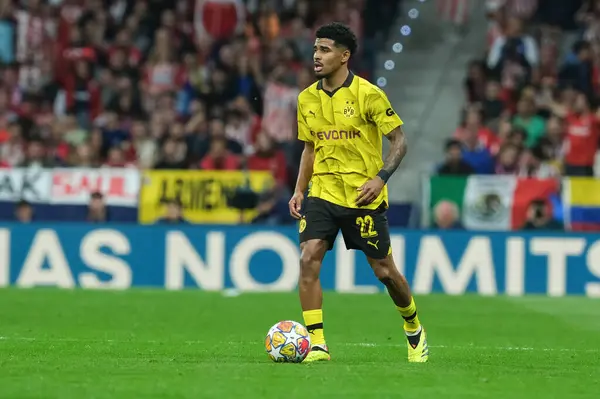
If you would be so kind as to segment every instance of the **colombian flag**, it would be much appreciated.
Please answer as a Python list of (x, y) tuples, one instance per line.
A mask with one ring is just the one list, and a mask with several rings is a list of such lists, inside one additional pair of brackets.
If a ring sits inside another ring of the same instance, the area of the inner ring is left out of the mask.
[(573, 231), (600, 231), (600, 179), (588, 178), (567, 178), (563, 180), (563, 202), (565, 209), (564, 215), (565, 221), (565, 225)]

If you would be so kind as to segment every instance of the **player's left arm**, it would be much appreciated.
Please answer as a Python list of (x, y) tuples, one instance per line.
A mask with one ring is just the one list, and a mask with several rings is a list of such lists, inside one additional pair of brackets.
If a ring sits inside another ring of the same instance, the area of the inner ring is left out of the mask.
[(357, 198), (357, 206), (364, 206), (373, 202), (380, 194), (383, 188), (391, 176), (399, 166), (407, 152), (407, 144), (405, 135), (402, 128), (402, 121), (395, 112), (392, 107), (384, 92), (379, 89), (377, 89), (375, 94), (371, 95), (368, 102), (367, 112), (370, 120), (377, 125), (378, 129), (389, 140), (391, 145), (389, 152), (384, 161), (384, 165), (377, 175), (358, 189), (360, 193)]
[(390, 142), (390, 149), (388, 154), (384, 161), (384, 164), (377, 176), (385, 183), (397, 169), (405, 156), (407, 152), (407, 145), (405, 135), (401, 126), (396, 127), (392, 131), (385, 135)]

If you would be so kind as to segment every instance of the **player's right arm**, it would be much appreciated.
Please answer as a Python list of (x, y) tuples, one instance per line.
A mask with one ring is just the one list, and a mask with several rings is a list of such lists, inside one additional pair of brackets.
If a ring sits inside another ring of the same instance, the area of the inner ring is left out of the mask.
[(302, 217), (300, 212), (305, 193), (308, 188), (309, 183), (312, 177), (315, 154), (314, 146), (308, 125), (301, 110), (301, 105), (299, 101), (297, 114), (298, 122), (298, 138), (305, 143), (301, 158), (298, 176), (293, 196), (289, 202), (289, 208), (291, 216), (297, 219)]

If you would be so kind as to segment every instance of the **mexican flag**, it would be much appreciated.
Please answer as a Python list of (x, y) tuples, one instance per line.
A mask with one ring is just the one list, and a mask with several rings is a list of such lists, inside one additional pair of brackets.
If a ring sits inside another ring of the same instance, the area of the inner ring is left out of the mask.
[(549, 197), (556, 194), (559, 189), (559, 181), (552, 179), (542, 179), (520, 178), (514, 176), (480, 175), (465, 177), (435, 176), (429, 178), (428, 185), (428, 193), (425, 197), (425, 207), (429, 212), (430, 226), (434, 223), (434, 208), (439, 201), (446, 200), (454, 202), (459, 207), (462, 225), (468, 230), (502, 231), (518, 229), (523, 226), (527, 218), (527, 209), (532, 200), (545, 199), (549, 202)]

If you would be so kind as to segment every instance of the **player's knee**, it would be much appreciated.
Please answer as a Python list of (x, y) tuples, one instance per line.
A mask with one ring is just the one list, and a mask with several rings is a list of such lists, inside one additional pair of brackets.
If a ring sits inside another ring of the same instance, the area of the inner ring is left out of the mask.
[(393, 267), (395, 267), (384, 260), (376, 260), (372, 262), (371, 266), (375, 275), (378, 279), (384, 283), (392, 278), (394, 272)]
[(300, 276), (302, 280), (314, 280), (318, 279), (322, 259), (323, 255), (322, 254), (323, 250), (320, 243), (308, 243), (303, 246), (301, 255), (300, 260)]

